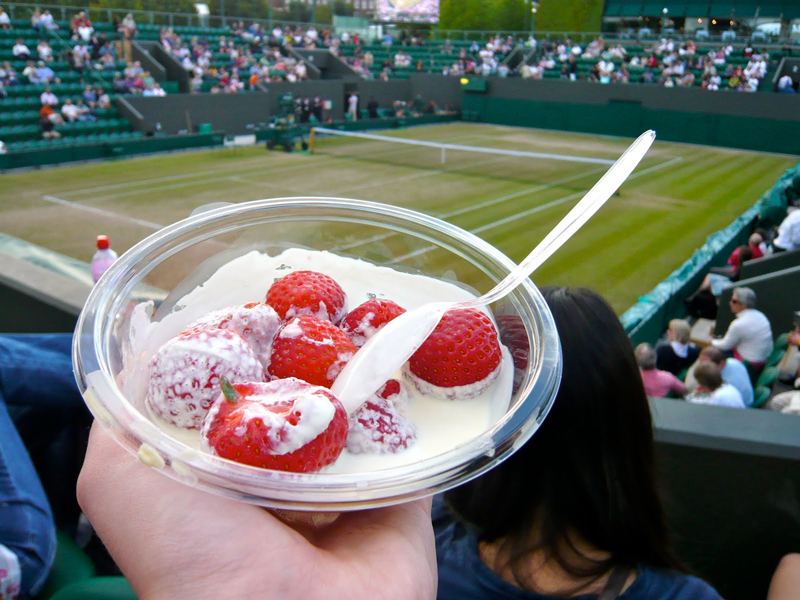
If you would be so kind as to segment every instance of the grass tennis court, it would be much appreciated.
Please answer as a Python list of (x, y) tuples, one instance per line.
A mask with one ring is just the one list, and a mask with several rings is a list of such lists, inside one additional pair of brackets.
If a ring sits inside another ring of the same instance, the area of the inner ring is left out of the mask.
[[(226, 149), (91, 164), (4, 175), (0, 177), (0, 231), (88, 262), (94, 251), (94, 236), (105, 232), (120, 253), (162, 226), (185, 217), (196, 207), (213, 202), (241, 202), (263, 198), (307, 195), (349, 197), (399, 205), (434, 215), (473, 232), (519, 262), (607, 169), (606, 165), (545, 159), (505, 159), (496, 155), (448, 153), (446, 165), (441, 164), (439, 151), (363, 140), (319, 139), (316, 154), (267, 152), (261, 147)], [(713, 232), (725, 226), (755, 202), (798, 157), (657, 142), (640, 167), (594, 219), (533, 277), (538, 284), (586, 285), (600, 290), (620, 313), (677, 267)], [(391, 131), (385, 135), (456, 144), (615, 160), (632, 140), (507, 127), (460, 123)]]

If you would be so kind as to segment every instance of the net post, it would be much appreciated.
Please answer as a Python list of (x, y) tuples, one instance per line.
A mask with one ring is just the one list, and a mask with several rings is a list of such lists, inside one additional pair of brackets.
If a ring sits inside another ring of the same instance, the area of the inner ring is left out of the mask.
[(315, 145), (315, 128), (312, 127), (310, 130), (309, 141), (309, 151), (312, 155), (314, 153)]
[(446, 148), (442, 147), (441, 152), (441, 164), (443, 164), (443, 166), (446, 162)]

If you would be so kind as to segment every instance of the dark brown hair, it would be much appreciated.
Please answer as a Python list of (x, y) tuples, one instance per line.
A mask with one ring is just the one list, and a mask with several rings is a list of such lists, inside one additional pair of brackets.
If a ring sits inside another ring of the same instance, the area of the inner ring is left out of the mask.
[[(654, 567), (683, 569), (669, 550), (664, 515), (656, 489), (652, 424), (649, 406), (630, 342), (612, 308), (596, 293), (589, 289), (543, 289), (560, 334), (563, 358), (563, 377), (555, 403), (539, 430), (516, 454), (483, 476), (446, 494), (446, 500), (457, 515), (475, 529), (481, 542), (502, 542), (498, 555), (510, 558), (506, 564), (492, 565), (496, 571), (509, 567), (519, 587), (536, 591), (524, 574), (532, 552), (541, 551), (577, 579), (572, 594), (587, 586), (617, 565), (631, 567), (641, 563)], [(608, 560), (595, 560), (582, 554), (574, 545), (575, 536), (610, 554)]]

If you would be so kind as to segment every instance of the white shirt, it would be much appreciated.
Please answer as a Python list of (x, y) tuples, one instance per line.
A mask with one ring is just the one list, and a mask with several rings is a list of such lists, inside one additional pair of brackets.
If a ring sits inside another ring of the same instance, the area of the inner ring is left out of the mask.
[(773, 243), (783, 249), (789, 251), (795, 250), (800, 248), (800, 209), (791, 212), (781, 223), (778, 230), (778, 236)]
[(712, 340), (713, 345), (722, 350), (736, 350), (743, 359), (752, 362), (765, 362), (773, 349), (773, 338), (770, 323), (766, 316), (756, 309), (748, 308), (738, 313), (722, 339)]
[(56, 96), (52, 92), (48, 93), (49, 92), (43, 92), (40, 96), (40, 101), (42, 105), (47, 105), (54, 106), (58, 104), (58, 100)]
[(6, 154), (7, 151), (6, 148), (5, 144), (1, 141), (0, 142), (0, 154)]
[(14, 57), (18, 56), (21, 54), (26, 54), (30, 55), (30, 51), (26, 45), (22, 44), (15, 44), (12, 50)]
[(722, 386), (710, 394), (692, 394), (687, 396), (686, 400), (691, 403), (730, 407), (743, 409), (746, 408), (742, 400), (740, 393), (730, 384), (724, 383)]
[(70, 105), (65, 104), (61, 110), (62, 113), (65, 118), (71, 121), (77, 119), (80, 111), (77, 106), (73, 104), (68, 104)]
[(7, 25), (11, 24), (10, 23), (10, 19), (8, 13), (4, 12), (0, 13), (0, 24)]

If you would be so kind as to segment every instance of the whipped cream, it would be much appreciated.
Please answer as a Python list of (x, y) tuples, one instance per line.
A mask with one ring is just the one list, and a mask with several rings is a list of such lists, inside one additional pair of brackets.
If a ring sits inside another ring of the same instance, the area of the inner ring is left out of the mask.
[[(454, 282), (403, 272), (330, 253), (293, 248), (273, 257), (254, 251), (234, 259), (221, 267), (193, 290), (179, 300), (171, 312), (156, 322), (152, 319), (153, 303), (142, 303), (133, 309), (131, 328), (119, 384), (127, 398), (144, 412), (144, 398), (149, 378), (148, 361), (163, 344), (181, 332), (191, 323), (212, 311), (236, 305), (263, 301), (272, 282), (292, 271), (311, 270), (331, 276), (346, 291), (349, 311), (371, 298), (388, 298), (408, 311), (430, 302), (457, 302), (472, 299), (477, 295)], [(345, 449), (337, 461), (325, 469), (325, 473), (357, 473), (384, 469), (413, 463), (448, 451), (484, 433), (506, 412), (512, 394), (513, 366), (510, 354), (505, 348), (498, 378), (474, 398), (453, 401), (434, 398), (424, 394), (399, 371), (393, 377), (401, 381), (409, 394), (402, 410), (417, 429), (417, 442), (401, 452), (384, 454), (354, 454)], [(152, 421), (170, 436), (196, 449), (201, 449), (200, 431), (180, 429), (151, 414)], [(294, 332), (289, 325), (285, 335), (290, 336)]]

